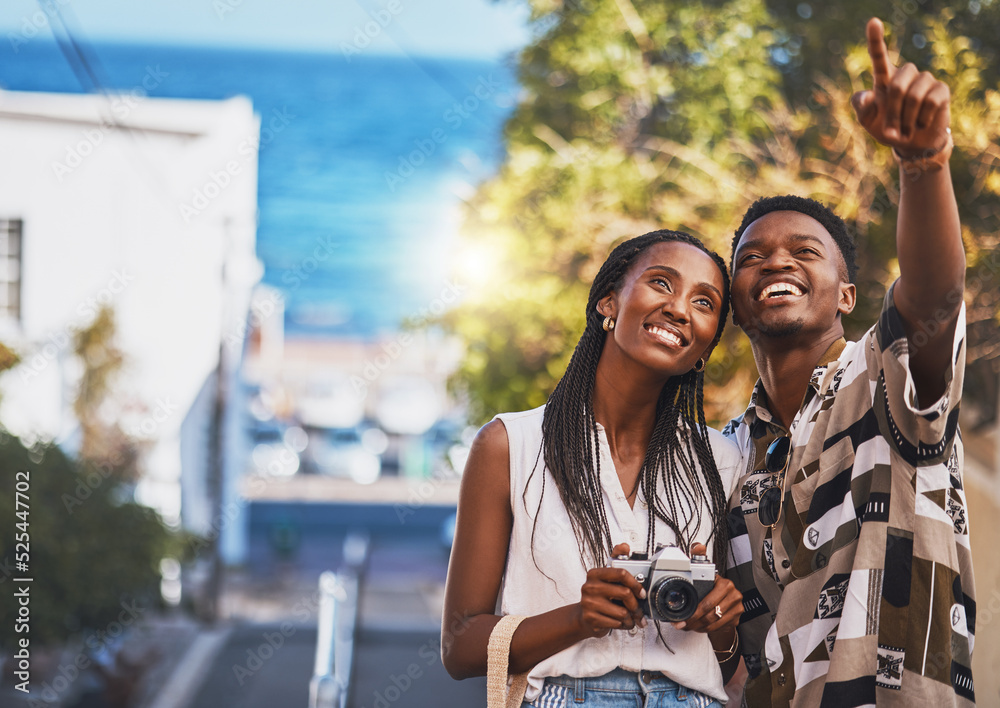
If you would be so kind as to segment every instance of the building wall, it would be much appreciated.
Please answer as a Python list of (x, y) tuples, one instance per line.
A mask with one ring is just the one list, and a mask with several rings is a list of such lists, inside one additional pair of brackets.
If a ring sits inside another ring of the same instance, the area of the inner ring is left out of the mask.
[[(145, 99), (132, 106), (125, 118), (113, 120), (115, 103), (99, 96), (0, 92), (0, 217), (23, 219), (22, 316), (20, 322), (0, 321), (0, 339), (18, 350), (25, 361), (0, 381), (3, 397), (0, 419), (14, 434), (70, 440), (74, 427), (70, 407), (79, 366), (73, 361), (69, 332), (90, 322), (102, 302), (112, 304), (117, 316), (118, 342), (128, 359), (119, 387), (129, 403), (121, 418), (125, 430), (152, 443), (138, 495), (170, 518), (180, 518), (182, 422), (191, 415), (204, 417), (211, 407), (191, 408), (218, 364), (220, 339), (246, 311), (252, 285), (261, 273), (255, 254), (258, 119), (245, 97), (218, 102)], [(188, 460), (196, 476), (204, 476), (210, 459), (194, 454)]]

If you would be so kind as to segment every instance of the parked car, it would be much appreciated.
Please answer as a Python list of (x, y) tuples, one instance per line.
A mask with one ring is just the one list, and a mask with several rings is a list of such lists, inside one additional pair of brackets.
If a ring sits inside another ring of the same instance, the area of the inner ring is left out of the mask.
[(306, 448), (307, 436), (304, 430), (297, 426), (288, 426), (273, 418), (265, 421), (256, 421), (248, 432), (253, 446), (250, 458), (252, 471), (257, 474), (275, 477), (287, 477), (297, 473), (301, 466), (301, 454)]
[(319, 474), (349, 479), (362, 484), (369, 484), (378, 480), (382, 473), (381, 453), (385, 448), (385, 435), (376, 428), (363, 429), (356, 426), (350, 428), (310, 429), (306, 454), (309, 470)]

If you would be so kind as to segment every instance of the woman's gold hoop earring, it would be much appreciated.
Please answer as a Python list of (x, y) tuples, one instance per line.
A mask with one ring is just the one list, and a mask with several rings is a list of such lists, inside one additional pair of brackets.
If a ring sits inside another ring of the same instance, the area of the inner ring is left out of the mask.
[(706, 366), (706, 362), (703, 358), (699, 358), (695, 363), (693, 370), (698, 373), (704, 372)]
[(614, 329), (615, 325), (615, 320), (608, 316), (604, 320), (602, 325), (604, 330), (609, 332)]

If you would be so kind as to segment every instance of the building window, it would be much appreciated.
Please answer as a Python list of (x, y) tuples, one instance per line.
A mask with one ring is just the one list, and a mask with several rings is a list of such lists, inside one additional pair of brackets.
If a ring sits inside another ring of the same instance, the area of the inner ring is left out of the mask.
[(0, 218), (0, 318), (6, 318), (20, 320), (21, 314), (21, 289), (22, 233), (23, 223), (21, 219), (8, 219)]

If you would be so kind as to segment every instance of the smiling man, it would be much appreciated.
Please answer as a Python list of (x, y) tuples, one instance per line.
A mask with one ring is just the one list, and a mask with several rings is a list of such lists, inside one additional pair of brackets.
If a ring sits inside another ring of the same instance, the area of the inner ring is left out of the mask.
[(841, 317), (855, 307), (855, 248), (842, 220), (817, 201), (790, 196), (761, 199), (750, 207), (734, 237), (731, 269), (734, 319), (750, 339), (760, 376), (747, 410), (724, 431), (740, 445), (746, 467), (730, 503), (731, 555), (728, 574), (743, 594), (744, 608), (739, 633), (748, 676), (746, 705), (761, 706), (973, 705), (971, 661), (975, 621), (974, 589), (962, 471), (962, 449), (957, 423), (965, 354), (964, 287), (965, 258), (955, 197), (947, 162), (953, 146), (950, 130), (950, 93), (946, 85), (909, 64), (896, 68), (889, 61), (880, 21), (872, 19), (866, 29), (875, 87), (852, 97), (858, 119), (875, 140), (892, 148), (901, 170), (897, 242), (900, 277), (888, 290), (879, 320), (859, 342), (845, 342)]

